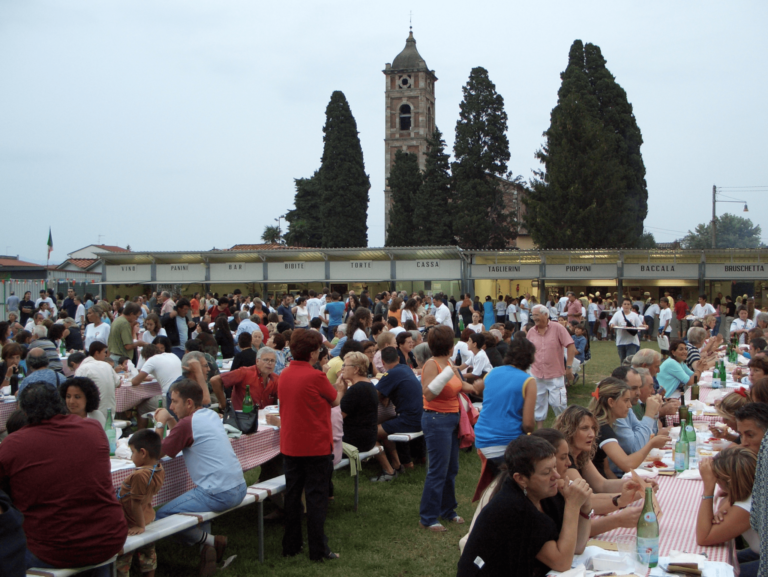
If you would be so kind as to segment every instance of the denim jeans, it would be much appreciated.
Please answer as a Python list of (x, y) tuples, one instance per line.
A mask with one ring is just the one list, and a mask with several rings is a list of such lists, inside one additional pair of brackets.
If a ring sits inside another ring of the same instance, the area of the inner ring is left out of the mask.
[(740, 577), (757, 577), (760, 563), (760, 554), (755, 552), (750, 548), (745, 549), (737, 552), (737, 557), (740, 567)]
[(429, 466), (423, 490), (420, 506), (420, 522), (426, 527), (436, 524), (439, 516), (448, 521), (457, 516), (455, 510), (457, 503), (455, 496), (455, 481), (459, 468), (459, 451), (458, 434), (459, 414), (424, 411), (422, 418), (422, 429), (428, 450)]
[(715, 326), (712, 330), (712, 331), (711, 335), (716, 337), (720, 332), (720, 329), (722, 317), (721, 316), (717, 316), (716, 318), (716, 322)]
[(617, 345), (618, 352), (620, 359), (620, 361), (622, 364), (626, 357), (634, 355), (638, 351), (640, 347), (637, 345), (631, 344), (626, 345)]
[[(167, 503), (156, 512), (156, 519), (162, 519), (178, 513), (220, 512), (225, 511), (240, 504), (246, 495), (246, 485), (244, 481), (241, 485), (219, 493), (213, 494), (196, 487)], [(199, 543), (206, 533), (210, 534), (210, 521), (179, 533), (178, 538), (181, 542), (191, 545)]]
[[(107, 564), (78, 574), (84, 577), (112, 577), (112, 564)], [(54, 568), (54, 566), (42, 561), (27, 549), (25, 556), (25, 558), (27, 569), (36, 568)]]

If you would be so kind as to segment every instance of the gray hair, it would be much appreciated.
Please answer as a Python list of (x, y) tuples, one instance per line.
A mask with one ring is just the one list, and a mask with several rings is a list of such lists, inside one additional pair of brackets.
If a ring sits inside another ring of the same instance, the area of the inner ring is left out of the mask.
[(29, 368), (36, 371), (45, 368), (49, 366), (49, 360), (45, 352), (42, 348), (37, 347), (30, 350), (26, 358), (26, 363)]
[(549, 311), (545, 305), (541, 304), (537, 304), (532, 307), (531, 312), (532, 314), (539, 310), (543, 311), (543, 315), (544, 313), (548, 319), (549, 317)]
[(191, 360), (197, 360), (200, 364), (202, 368), (203, 366), (206, 375), (208, 366), (205, 356), (202, 352), (198, 351), (191, 351), (186, 353), (183, 357), (181, 361), (182, 365), (182, 372), (186, 374), (190, 369), (189, 365)]
[(336, 329), (337, 332), (340, 331), (344, 334), (346, 335), (347, 329), (347, 324), (340, 324), (342, 325), (338, 325)]
[(420, 367), (424, 365), (426, 361), (430, 359), (433, 356), (428, 344), (424, 342), (416, 346), (412, 351), (415, 359), (417, 363)]
[(275, 356), (275, 359), (277, 359), (277, 353), (275, 349), (268, 347), (265, 346), (258, 350), (257, 355), (257, 360), (261, 359), (263, 355), (267, 354), (271, 354)]
[(768, 323), (768, 313), (762, 312), (761, 312), (757, 315), (756, 319), (758, 323), (759, 322)]
[(638, 351), (632, 358), (632, 367), (641, 367), (650, 366), (656, 362), (661, 360), (662, 356), (659, 352), (649, 348), (645, 348)]
[(411, 334), (413, 340), (415, 341), (419, 339), (420, 336), (422, 336), (421, 332), (418, 330), (409, 330), (411, 331), (407, 331)]
[(35, 325), (33, 328), (32, 332), (35, 337), (39, 339), (42, 338), (46, 338), (48, 333), (48, 329), (44, 325), (40, 324), (42, 325)]
[(633, 367), (634, 372), (641, 375), (641, 377), (648, 376), (650, 376), (650, 372), (649, 369), (642, 367)]
[(70, 317), (68, 317), (64, 319), (63, 318), (62, 323), (65, 327), (69, 327), (76, 324), (74, 319)]
[(503, 335), (501, 331), (497, 329), (492, 329), (488, 332), (492, 335), (497, 339), (497, 342), (501, 342), (503, 339)]
[(249, 317), (250, 316), (248, 311), (241, 311), (239, 312), (238, 313), (238, 317), (241, 321), (244, 320), (248, 319)]
[(688, 340), (692, 345), (696, 346), (700, 345), (705, 340), (707, 335), (707, 331), (703, 328), (699, 327), (692, 327), (688, 330), (687, 335)]
[(170, 298), (171, 295), (170, 294), (168, 291), (162, 291), (161, 294), (161, 296), (163, 296), (167, 298)]

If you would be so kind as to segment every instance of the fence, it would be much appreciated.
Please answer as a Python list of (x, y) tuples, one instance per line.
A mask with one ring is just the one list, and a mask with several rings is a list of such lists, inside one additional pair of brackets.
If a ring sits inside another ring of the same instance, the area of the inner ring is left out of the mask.
[(27, 291), (31, 292), (31, 300), (34, 301), (39, 297), (39, 291), (48, 288), (53, 289), (55, 294), (61, 293), (66, 297), (68, 288), (73, 288), (78, 296), (82, 297), (87, 293), (95, 294), (100, 292), (101, 286), (89, 282), (79, 281), (75, 281), (64, 279), (53, 279), (48, 281), (46, 287), (46, 281), (42, 279), (29, 280), (27, 279), (4, 279), (0, 281), (0, 319), (7, 320), (6, 303), (12, 292), (21, 300)]

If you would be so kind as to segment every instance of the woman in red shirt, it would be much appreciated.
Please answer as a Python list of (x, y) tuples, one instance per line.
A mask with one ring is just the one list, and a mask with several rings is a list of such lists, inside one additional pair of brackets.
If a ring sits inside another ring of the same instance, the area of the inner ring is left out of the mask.
[(324, 529), (329, 493), (330, 480), (333, 470), (333, 436), (331, 420), (331, 408), (339, 405), (346, 390), (346, 383), (341, 379), (333, 386), (323, 372), (312, 367), (317, 363), (322, 344), (322, 336), (315, 330), (295, 329), (291, 337), (290, 346), (293, 362), (280, 374), (279, 391), (281, 426), (280, 443), (283, 456), (286, 481), (285, 502), (285, 531), (283, 539), (283, 556), (293, 556), (301, 551), (303, 541), (301, 523), (302, 506), (301, 499), (302, 491), (306, 497), (309, 555), (311, 560), (335, 559), (339, 556), (330, 551)]

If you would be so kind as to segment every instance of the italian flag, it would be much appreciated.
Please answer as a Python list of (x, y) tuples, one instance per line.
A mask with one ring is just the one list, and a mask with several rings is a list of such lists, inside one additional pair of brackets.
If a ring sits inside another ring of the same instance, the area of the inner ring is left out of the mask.
[(47, 242), (48, 250), (48, 256), (50, 256), (50, 255), (53, 250), (53, 245), (51, 229), (49, 226), (49, 237)]

